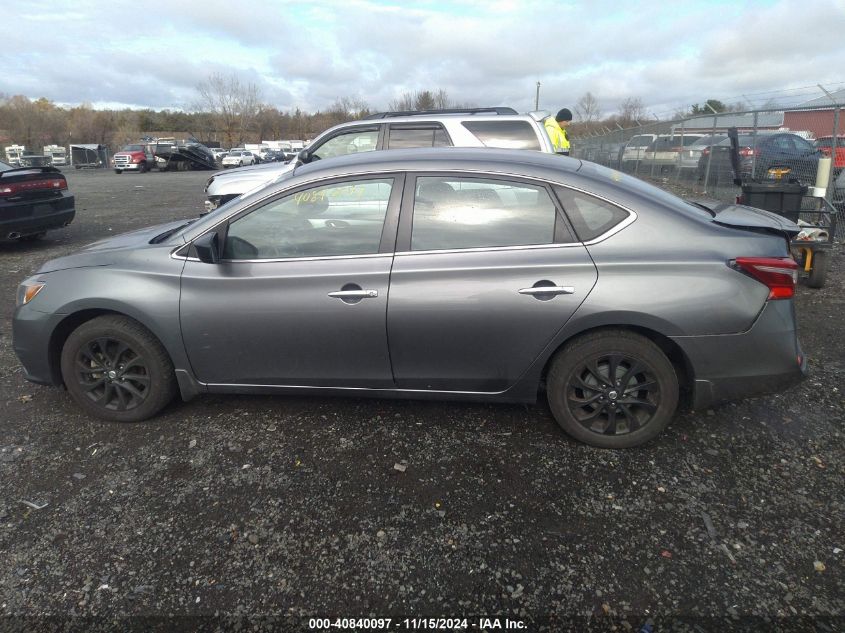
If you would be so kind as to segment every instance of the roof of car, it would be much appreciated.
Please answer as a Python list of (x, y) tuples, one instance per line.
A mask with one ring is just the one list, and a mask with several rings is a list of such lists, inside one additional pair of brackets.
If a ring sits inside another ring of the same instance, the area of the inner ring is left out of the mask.
[(296, 167), (295, 176), (320, 174), (324, 170), (332, 173), (391, 170), (405, 171), (422, 170), (429, 171), (441, 169), (446, 170), (461, 169), (504, 172), (511, 170), (517, 173), (527, 169), (578, 171), (582, 165), (581, 160), (537, 151), (487, 148), (442, 147), (386, 150), (351, 154), (321, 160)]

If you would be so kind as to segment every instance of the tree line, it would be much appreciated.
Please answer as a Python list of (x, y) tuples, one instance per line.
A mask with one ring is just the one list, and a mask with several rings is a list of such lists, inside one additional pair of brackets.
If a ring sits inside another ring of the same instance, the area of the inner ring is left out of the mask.
[[(362, 98), (340, 97), (327, 109), (309, 113), (300, 110), (286, 111), (265, 101), (257, 85), (244, 82), (235, 74), (225, 75), (217, 73), (196, 86), (197, 102), (188, 110), (120, 109), (95, 109), (89, 104), (64, 108), (44, 98), (32, 99), (22, 95), (8, 96), (0, 94), (0, 145), (21, 144), (34, 151), (47, 144), (98, 143), (115, 149), (146, 136), (161, 137), (187, 135), (201, 141), (228, 147), (240, 146), (244, 143), (280, 139), (310, 139), (329, 127), (348, 121), (364, 118), (375, 111)], [(639, 97), (631, 97), (622, 102), (616, 111), (608, 115), (603, 115), (598, 99), (588, 91), (571, 107), (575, 115), (571, 132), (576, 136), (603, 129), (629, 128), (654, 119)], [(443, 89), (402, 93), (388, 104), (387, 110), (419, 110), (458, 107), (475, 107), (473, 103), (456, 103)], [(675, 113), (675, 119), (692, 115), (743, 109), (740, 104), (730, 106), (711, 98), (703, 104)]]
[[(146, 136), (161, 137), (186, 135), (201, 141), (234, 148), (248, 142), (283, 139), (310, 139), (329, 127), (352, 120), (362, 119), (376, 111), (360, 98), (340, 97), (327, 109), (309, 113), (301, 110), (286, 111), (264, 101), (256, 85), (243, 82), (235, 75), (214, 74), (197, 86), (198, 100), (189, 111), (164, 109), (94, 109), (89, 103), (71, 107), (62, 107), (45, 98), (31, 99), (23, 95), (7, 96), (0, 94), (0, 145), (21, 144), (35, 151), (48, 144), (66, 145), (80, 143), (98, 143), (115, 149)], [(421, 90), (404, 93), (388, 104), (388, 110), (414, 110), (473, 106), (454, 102), (444, 90)]]

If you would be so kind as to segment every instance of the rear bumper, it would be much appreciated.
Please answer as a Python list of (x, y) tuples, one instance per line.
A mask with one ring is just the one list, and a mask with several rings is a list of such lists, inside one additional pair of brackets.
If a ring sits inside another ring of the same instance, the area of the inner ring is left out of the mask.
[(799, 382), (806, 375), (806, 360), (797, 337), (793, 302), (788, 300), (768, 301), (751, 328), (746, 332), (737, 334), (684, 337), (672, 337), (681, 348), (690, 362), (693, 373), (693, 408), (700, 409), (724, 402), (762, 394), (778, 392)]
[(0, 239), (12, 239), (16, 236), (23, 236), (36, 234), (51, 229), (60, 228), (69, 224), (75, 218), (75, 199), (71, 194), (56, 198), (0, 205)]

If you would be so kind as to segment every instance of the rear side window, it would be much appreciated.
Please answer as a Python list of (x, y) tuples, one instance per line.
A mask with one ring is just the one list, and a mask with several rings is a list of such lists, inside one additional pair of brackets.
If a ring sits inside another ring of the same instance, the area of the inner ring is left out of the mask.
[(544, 188), (520, 182), (456, 177), (418, 177), (416, 183), (411, 240), (411, 251), (552, 244), (555, 240), (556, 209), (549, 194)]
[(440, 126), (432, 127), (404, 127), (391, 125), (388, 137), (388, 149), (416, 148), (425, 147), (438, 147), (451, 146), (451, 142), (444, 129)]
[(534, 129), (528, 121), (466, 121), (461, 124), (482, 142), (483, 146), (510, 149), (517, 149), (540, 150), (540, 142)]
[(629, 147), (643, 147), (647, 146), (652, 143), (653, 138), (650, 136), (634, 136), (627, 145)]
[(630, 216), (628, 212), (608, 202), (580, 192), (556, 186), (556, 192), (562, 202), (566, 213), (580, 241), (588, 242), (604, 234)]

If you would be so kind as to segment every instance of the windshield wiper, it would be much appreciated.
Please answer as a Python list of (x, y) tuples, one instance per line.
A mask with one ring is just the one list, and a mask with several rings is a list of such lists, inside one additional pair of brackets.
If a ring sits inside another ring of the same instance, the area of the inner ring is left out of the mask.
[(197, 220), (190, 220), (176, 227), (156, 236), (150, 240), (149, 244), (156, 244), (160, 243), (164, 241), (174, 234)]

